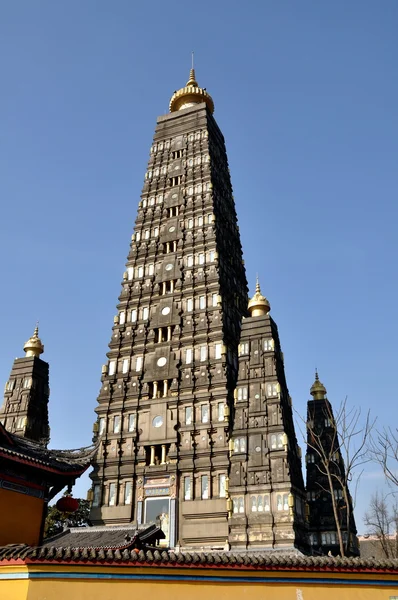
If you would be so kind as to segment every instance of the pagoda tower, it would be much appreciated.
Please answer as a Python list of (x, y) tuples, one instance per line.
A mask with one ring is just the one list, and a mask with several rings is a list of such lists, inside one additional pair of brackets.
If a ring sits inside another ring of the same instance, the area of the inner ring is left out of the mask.
[(239, 350), (239, 370), (237, 386), (235, 392), (235, 405), (231, 446), (231, 459), (229, 485), (229, 492), (231, 500), (229, 515), (230, 532), (229, 537), (231, 546), (255, 549), (298, 547), (302, 551), (307, 551), (304, 488), (301, 465), (301, 453), (295, 434), (291, 400), (285, 379), (284, 360), (279, 338), (277, 325), (269, 314), (270, 304), (262, 294), (257, 280), (256, 291), (249, 303), (250, 317), (243, 320)]
[(50, 432), (48, 414), (49, 388), (49, 364), (39, 357), (44, 351), (44, 346), (38, 334), (38, 327), (36, 327), (32, 336), (24, 345), (25, 357), (21, 358), (16, 358), (13, 364), (9, 379), (6, 383), (4, 394), (4, 403), (0, 410), (0, 421), (8, 431), (47, 446), (50, 438)]
[[(226, 546), (265, 547), (306, 545), (298, 523), (304, 523), (300, 503), (304, 498), (304, 488), (298, 472), (299, 462), (276, 327), (269, 315), (248, 306), (248, 292), (224, 138), (213, 116), (214, 104), (209, 92), (198, 86), (193, 68), (186, 86), (172, 95), (169, 114), (158, 118), (114, 323), (96, 411), (95, 436), (101, 436), (101, 444), (92, 475), (93, 482), (91, 519), (95, 525), (159, 521), (170, 547), (222, 548)], [(259, 492), (269, 495), (272, 511), (249, 515), (251, 495), (257, 484)], [(274, 432), (283, 436), (283, 447), (268, 453)], [(240, 405), (238, 378), (250, 391)], [(253, 344), (250, 359), (239, 350), (239, 343)], [(279, 463), (272, 478), (263, 472), (272, 473), (273, 456)], [(245, 406), (249, 421), (241, 425)], [(270, 520), (285, 522), (279, 530)], [(273, 386), (268, 409), (268, 385)], [(279, 494), (282, 498), (282, 509), (276, 508)], [(250, 425), (254, 416), (262, 426)], [(273, 430), (266, 421), (275, 418)], [(257, 409), (247, 411), (252, 400)], [(265, 351), (265, 339), (273, 346)], [(238, 468), (248, 476), (236, 476)], [(238, 515), (234, 514), (233, 503), (238, 505)]]
[[(351, 497), (348, 487), (343, 488), (341, 481), (345, 479), (345, 465), (341, 452), (337, 428), (332, 406), (326, 396), (327, 392), (316, 371), (315, 380), (310, 390), (313, 399), (308, 401), (307, 408), (306, 488), (307, 494), (309, 534), (312, 554), (325, 554), (340, 555), (340, 548), (336, 522), (336, 516), (333, 506), (332, 492), (327, 473), (329, 471), (333, 486), (333, 496), (346, 556), (359, 556), (359, 547)], [(349, 529), (347, 522), (347, 501), (349, 506)]]

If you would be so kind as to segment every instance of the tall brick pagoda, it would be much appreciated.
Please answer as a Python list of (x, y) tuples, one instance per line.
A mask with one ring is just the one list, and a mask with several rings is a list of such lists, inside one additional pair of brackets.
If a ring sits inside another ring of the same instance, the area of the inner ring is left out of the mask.
[(186, 86), (172, 95), (169, 114), (158, 118), (111, 337), (98, 400), (95, 434), (102, 439), (93, 474), (91, 518), (94, 524), (116, 524), (158, 521), (166, 535), (165, 544), (189, 548), (306, 548), (303, 481), (277, 329), (269, 314), (269, 307), (258, 288), (248, 307), (248, 291), (224, 139), (213, 116), (214, 104), (208, 92), (197, 85), (193, 68)]
[[(307, 405), (307, 423), (306, 482), (309, 530), (311, 549), (314, 554), (325, 554), (340, 555), (339, 538), (336, 524), (338, 520), (346, 556), (359, 556), (359, 547), (351, 497), (347, 486), (342, 486), (341, 481), (345, 475), (345, 465), (340, 446), (336, 423), (332, 406), (326, 396), (327, 392), (316, 371), (315, 380), (310, 391), (312, 398)], [(347, 521), (347, 501), (349, 506), (349, 517)], [(328, 471), (331, 477), (329, 482)]]

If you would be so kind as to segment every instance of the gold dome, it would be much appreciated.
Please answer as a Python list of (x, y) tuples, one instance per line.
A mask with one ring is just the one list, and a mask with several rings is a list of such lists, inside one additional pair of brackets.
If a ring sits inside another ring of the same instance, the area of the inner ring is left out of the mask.
[(30, 357), (34, 356), (39, 357), (44, 351), (44, 346), (41, 340), (38, 335), (38, 326), (36, 326), (33, 334), (25, 344), (24, 349), (26, 357)]
[(267, 314), (270, 310), (270, 305), (267, 299), (262, 295), (259, 282), (257, 277), (256, 286), (256, 291), (253, 297), (249, 300), (248, 307), (249, 312), (251, 317), (261, 316)]
[(318, 372), (316, 370), (315, 379), (315, 380), (310, 390), (310, 394), (313, 396), (314, 400), (320, 400), (325, 398), (326, 396), (327, 391), (325, 387), (320, 381), (318, 376)]
[(193, 105), (204, 102), (206, 103), (209, 110), (212, 114), (214, 111), (214, 103), (211, 97), (208, 93), (205, 88), (200, 88), (195, 78), (195, 71), (192, 67), (190, 71), (190, 76), (186, 86), (177, 91), (174, 92), (169, 105), (170, 112), (174, 112)]

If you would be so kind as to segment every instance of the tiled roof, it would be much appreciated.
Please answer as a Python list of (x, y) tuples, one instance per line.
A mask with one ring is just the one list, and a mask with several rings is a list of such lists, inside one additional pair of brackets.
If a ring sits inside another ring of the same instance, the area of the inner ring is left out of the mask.
[(286, 570), (290, 571), (301, 570), (337, 572), (370, 572), (381, 571), (393, 574), (398, 574), (398, 560), (380, 560), (353, 558), (315, 557), (266, 553), (204, 552), (177, 552), (165, 550), (109, 549), (79, 548), (47, 546), (38, 548), (20, 545), (11, 545), (0, 549), (0, 561), (4, 561), (20, 559), (35, 563), (48, 562), (60, 563), (64, 562), (83, 563), (91, 562), (121, 563), (140, 566), (155, 566), (196, 567), (217, 568), (221, 567), (228, 568), (267, 570)]
[(141, 547), (145, 545), (155, 545), (157, 540), (166, 538), (163, 532), (156, 524), (146, 524), (142, 526), (131, 525), (121, 526), (77, 527), (68, 529), (53, 537), (44, 540), (42, 547), (59, 547), (84, 550), (83, 549), (114, 549), (137, 547)]

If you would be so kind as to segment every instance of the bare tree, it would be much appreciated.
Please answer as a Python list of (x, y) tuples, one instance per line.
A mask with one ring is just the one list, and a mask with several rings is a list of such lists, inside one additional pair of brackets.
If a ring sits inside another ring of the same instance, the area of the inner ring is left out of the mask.
[(365, 514), (364, 518), (364, 522), (367, 528), (368, 533), (375, 538), (374, 544), (378, 546), (385, 558), (398, 558), (398, 509), (395, 504), (390, 511), (387, 500), (387, 496), (383, 496), (376, 492), (372, 497), (370, 502), (369, 509)]
[(369, 453), (372, 459), (380, 465), (384, 473), (387, 480), (394, 488), (398, 488), (398, 428), (394, 429), (390, 427), (377, 432), (377, 434), (370, 440), (369, 449)]
[[(359, 467), (370, 460), (367, 451), (367, 445), (375, 420), (371, 420), (369, 411), (363, 424), (361, 417), (361, 410), (357, 408), (348, 408), (346, 398), (334, 416), (329, 401), (325, 399), (323, 405), (325, 427), (319, 427), (319, 421), (309, 414), (306, 424), (307, 428), (307, 446), (319, 458), (315, 462), (321, 477), (317, 483), (322, 490), (330, 495), (341, 557), (349, 552), (351, 540), (351, 532), (353, 520), (353, 503), (348, 486), (353, 482)], [(346, 539), (344, 539), (343, 530), (347, 531)]]

